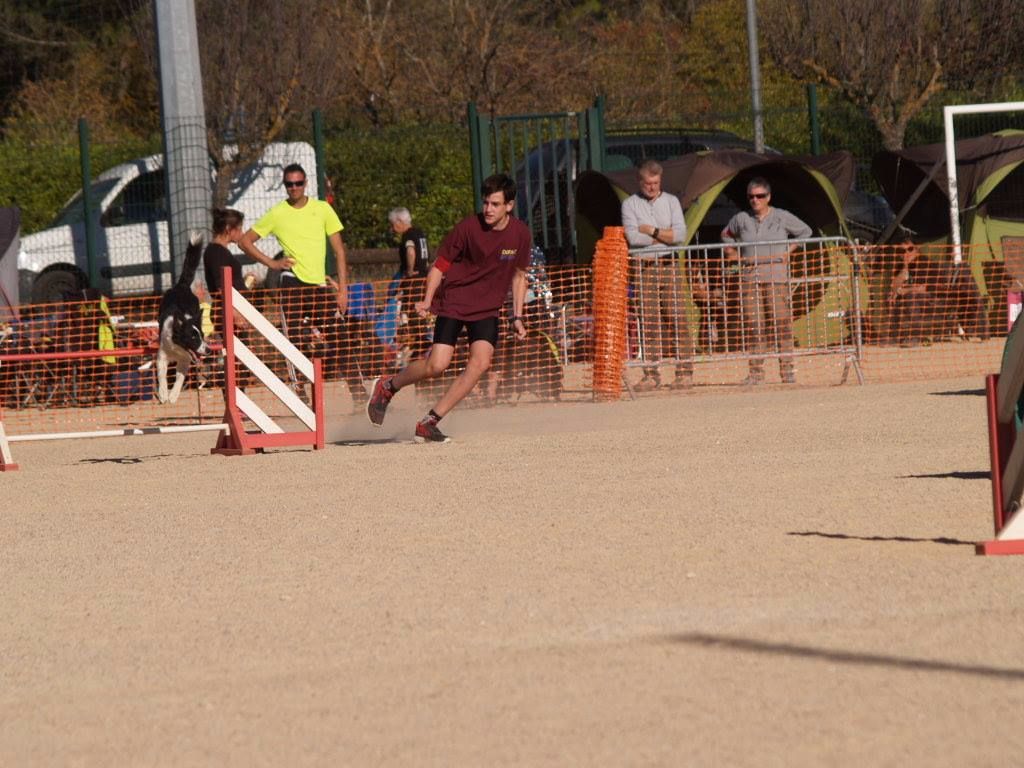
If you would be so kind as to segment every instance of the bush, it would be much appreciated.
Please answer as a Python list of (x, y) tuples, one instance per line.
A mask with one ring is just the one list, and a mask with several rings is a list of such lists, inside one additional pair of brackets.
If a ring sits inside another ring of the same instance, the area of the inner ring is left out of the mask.
[[(397, 126), (375, 131), (350, 128), (329, 132), (325, 141), (326, 172), (333, 180), (347, 245), (362, 248), (389, 247), (394, 244), (386, 213), (398, 205), (411, 209), (416, 225), (425, 231), (434, 249), (454, 223), (474, 210), (468, 132), (464, 127), (442, 126)], [(0, 176), (0, 206), (19, 206), (22, 211), (22, 233), (28, 234), (46, 227), (81, 185), (77, 136), (73, 135), (64, 143), (34, 143), (17, 137), (0, 142), (0, 165), (6, 172)], [(95, 143), (91, 148), (92, 177), (121, 162), (161, 151), (159, 138), (145, 139), (129, 137), (118, 143)]]
[(325, 139), (325, 161), (328, 175), (333, 181), (340, 217), (345, 227), (345, 242), (354, 247), (371, 248), (392, 246), (394, 242), (387, 220), (388, 210), (402, 205), (411, 211), (415, 225), (424, 230), (432, 247), (436, 248), (445, 234), (459, 219), (472, 212), (474, 205), (468, 131), (457, 126), (430, 126), (396, 126), (378, 130), (348, 128), (330, 132)]
[[(0, 142), (0, 166), (5, 170), (0, 176), (0, 206), (18, 206), (21, 210), (21, 230), (24, 235), (45, 228), (73, 195), (81, 188), (81, 172), (77, 137), (73, 136), (64, 144), (38, 144), (15, 138)], [(100, 144), (91, 146), (91, 167), (93, 179), (103, 171), (121, 162), (158, 151), (158, 143), (135, 138), (130, 138), (116, 144)]]

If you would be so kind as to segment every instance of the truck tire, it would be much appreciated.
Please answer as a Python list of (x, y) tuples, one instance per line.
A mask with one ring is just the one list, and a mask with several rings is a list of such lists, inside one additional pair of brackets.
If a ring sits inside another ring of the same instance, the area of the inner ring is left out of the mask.
[(67, 294), (79, 292), (88, 287), (88, 278), (79, 270), (70, 266), (62, 266), (45, 270), (33, 283), (31, 299), (33, 303), (48, 303), (66, 301)]

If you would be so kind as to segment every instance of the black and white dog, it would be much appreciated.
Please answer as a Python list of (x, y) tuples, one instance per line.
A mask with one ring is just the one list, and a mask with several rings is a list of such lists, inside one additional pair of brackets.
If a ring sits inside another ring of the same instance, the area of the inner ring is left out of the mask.
[[(161, 403), (176, 402), (179, 397), (192, 363), (199, 361), (199, 356), (206, 353), (207, 349), (202, 330), (202, 313), (199, 300), (190, 288), (201, 257), (203, 241), (201, 234), (195, 232), (191, 235), (184, 262), (182, 273), (173, 287), (162, 296), (159, 313), (159, 349), (157, 354), (158, 398)], [(168, 389), (168, 367), (171, 362), (175, 363), (175, 381), (172, 389)]]

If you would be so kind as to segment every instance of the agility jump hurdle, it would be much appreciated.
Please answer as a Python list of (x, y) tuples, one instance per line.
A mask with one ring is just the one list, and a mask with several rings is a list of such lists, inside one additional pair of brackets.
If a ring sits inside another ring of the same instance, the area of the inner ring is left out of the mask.
[(1024, 554), (1024, 517), (1022, 503), (1024, 495), (1024, 441), (1021, 434), (1021, 419), (1024, 414), (1024, 325), (1018, 319), (1006, 341), (1000, 373), (987, 375), (986, 380), (986, 397), (992, 484), (995, 539), (979, 543), (976, 548), (977, 553), (983, 555)]
[[(228, 430), (220, 436), (211, 453), (226, 455), (249, 455), (270, 447), (310, 445), (316, 450), (323, 449), (325, 441), (322, 366), (320, 359), (311, 360), (302, 353), (240, 293), (232, 287), (224, 292), (223, 321), (225, 344), (225, 424)], [(284, 382), (263, 363), (235, 333), (234, 316), (235, 311), (256, 331), (269, 341), (299, 373), (311, 383), (313, 395), (312, 409)], [(305, 425), (306, 429), (286, 432), (255, 403), (237, 384), (236, 361), (244, 365)], [(232, 285), (231, 269), (225, 267), (221, 285), (227, 287)], [(258, 432), (246, 431), (242, 418), (246, 418), (258, 428)]]
[[(243, 297), (233, 290), (225, 296), (225, 345), (225, 416), (220, 422), (176, 425), (145, 425), (87, 431), (20, 434), (7, 434), (0, 410), (0, 472), (18, 470), (19, 466), (12, 457), (11, 444), (16, 442), (130, 436), (211, 431), (221, 433), (212, 452), (229, 455), (244, 455), (260, 452), (267, 447), (311, 445), (316, 449), (324, 448), (323, 386), (320, 360), (311, 361), (303, 355), (260, 313)], [(312, 383), (314, 408), (310, 408), (267, 367), (234, 333), (234, 310), (238, 312), (304, 376)], [(287, 432), (236, 386), (236, 360), (246, 366), (305, 426), (304, 430)], [(147, 354), (144, 348), (131, 347), (88, 351), (2, 356), (3, 361), (61, 361), (104, 356), (126, 357)], [(260, 431), (246, 432), (244, 419), (249, 420)], [(230, 272), (224, 284), (231, 286)]]

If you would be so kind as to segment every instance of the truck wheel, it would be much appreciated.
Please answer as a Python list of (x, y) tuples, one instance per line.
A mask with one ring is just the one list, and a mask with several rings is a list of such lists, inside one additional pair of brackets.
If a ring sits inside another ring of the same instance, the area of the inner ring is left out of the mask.
[(35, 281), (32, 287), (32, 303), (48, 303), (66, 301), (68, 293), (79, 292), (88, 286), (88, 279), (80, 270), (69, 267), (44, 271)]

